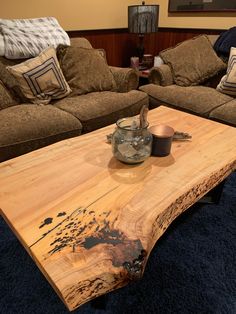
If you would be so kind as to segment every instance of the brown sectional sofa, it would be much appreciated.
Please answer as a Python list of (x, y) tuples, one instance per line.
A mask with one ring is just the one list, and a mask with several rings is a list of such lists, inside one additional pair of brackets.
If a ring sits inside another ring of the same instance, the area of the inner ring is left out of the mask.
[[(9, 159), (61, 140), (88, 132), (115, 122), (122, 117), (135, 115), (139, 113), (142, 106), (148, 104), (148, 97), (146, 93), (137, 90), (138, 82), (138, 75), (134, 70), (127, 68), (123, 68), (109, 67), (116, 83), (116, 90), (97, 91), (71, 97), (70, 95), (62, 99), (54, 101), (47, 105), (41, 104), (33, 104), (19, 96), (20, 92), (15, 80), (11, 76), (6, 69), (6, 66), (22, 62), (22, 60), (18, 60), (12, 61), (0, 56), (0, 162)], [(71, 40), (71, 45), (78, 47), (93, 48), (85, 38), (75, 38)]]
[[(139, 90), (146, 92), (149, 96), (149, 107), (151, 109), (163, 104), (170, 107), (182, 110), (234, 126), (236, 126), (236, 99), (233, 97), (219, 92), (216, 88), (222, 77), (226, 72), (227, 64), (225, 64), (225, 69), (219, 71), (214, 75), (203, 82), (199, 84), (193, 84), (189, 86), (185, 86), (177, 85), (174, 77), (173, 70), (169, 64), (164, 63), (164, 64), (158, 67), (151, 69), (149, 77), (149, 84), (140, 87)], [(176, 58), (181, 57), (182, 54), (182, 60), (186, 60), (188, 53), (182, 45), (181, 48), (181, 53), (178, 57), (178, 50), (176, 53)], [(207, 37), (213, 45), (218, 36), (211, 35)], [(205, 56), (206, 60), (208, 57), (207, 52)], [(190, 47), (192, 44), (190, 39), (190, 41)], [(182, 69), (176, 69), (180, 71)]]

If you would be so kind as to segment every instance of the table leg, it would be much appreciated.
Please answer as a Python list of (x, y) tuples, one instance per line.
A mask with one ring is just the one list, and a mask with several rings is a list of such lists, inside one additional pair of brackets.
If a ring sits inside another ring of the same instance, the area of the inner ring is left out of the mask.
[(220, 200), (220, 199), (223, 189), (225, 182), (225, 180), (224, 179), (221, 183), (216, 186), (211, 190), (202, 198), (198, 201), (198, 203), (213, 204), (218, 204)]
[(94, 309), (97, 309), (106, 310), (106, 306), (108, 301), (108, 295), (103, 295), (101, 296), (100, 296), (92, 300), (91, 299), (91, 304)]

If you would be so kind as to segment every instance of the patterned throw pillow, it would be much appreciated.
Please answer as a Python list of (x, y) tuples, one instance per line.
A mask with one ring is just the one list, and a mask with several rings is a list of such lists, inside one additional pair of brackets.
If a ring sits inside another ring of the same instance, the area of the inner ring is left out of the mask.
[(226, 75), (223, 76), (220, 82), (217, 87), (217, 90), (225, 94), (236, 96), (236, 49), (235, 47), (231, 47), (229, 60), (228, 63), (227, 71)]
[(7, 69), (16, 79), (23, 94), (30, 102), (35, 103), (42, 103), (46, 104), (49, 103), (51, 99), (59, 99), (64, 97), (68, 95), (71, 91), (70, 87), (66, 81), (60, 68), (55, 49), (50, 47), (43, 51), (36, 57), (28, 60), (22, 63), (12, 66), (8, 66)]

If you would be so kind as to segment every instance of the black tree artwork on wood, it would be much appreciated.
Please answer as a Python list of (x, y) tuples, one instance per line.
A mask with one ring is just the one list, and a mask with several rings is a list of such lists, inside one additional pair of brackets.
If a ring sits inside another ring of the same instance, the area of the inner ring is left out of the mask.
[(236, 11), (236, 1), (230, 0), (179, 0), (169, 0), (169, 6), (168, 8), (169, 12), (189, 12), (196, 11), (194, 12), (209, 11), (221, 11), (225, 12), (230, 11)]

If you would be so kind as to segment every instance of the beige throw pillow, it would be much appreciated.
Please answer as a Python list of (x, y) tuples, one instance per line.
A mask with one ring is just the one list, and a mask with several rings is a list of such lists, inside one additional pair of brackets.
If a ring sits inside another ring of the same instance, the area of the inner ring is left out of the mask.
[(235, 47), (231, 47), (229, 60), (228, 61), (227, 73), (222, 78), (220, 82), (217, 87), (217, 90), (225, 94), (231, 95), (232, 96), (236, 96), (236, 49)]
[(174, 82), (178, 85), (182, 86), (186, 86), (197, 85), (203, 82), (209, 78), (215, 75), (222, 70), (226, 68), (225, 63), (218, 57), (213, 48), (207, 36), (205, 35), (201, 35), (191, 39), (183, 42), (179, 44), (172, 48), (169, 48), (163, 51), (159, 54), (163, 61), (170, 66), (174, 78)]
[(23, 94), (30, 102), (35, 103), (49, 103), (51, 99), (59, 99), (64, 97), (68, 95), (71, 91), (69, 86), (64, 77), (62, 72), (60, 68), (55, 49), (50, 47), (43, 51), (36, 57), (28, 60), (22, 63), (12, 66), (8, 66), (7, 69), (16, 79)]
[(90, 92), (101, 91), (106, 91), (115, 90), (116, 84), (113, 75), (100, 51), (90, 48), (86, 48), (70, 46), (60, 46), (57, 50), (58, 59), (62, 70), (69, 85), (72, 90), (72, 96), (76, 95), (85, 94)]

